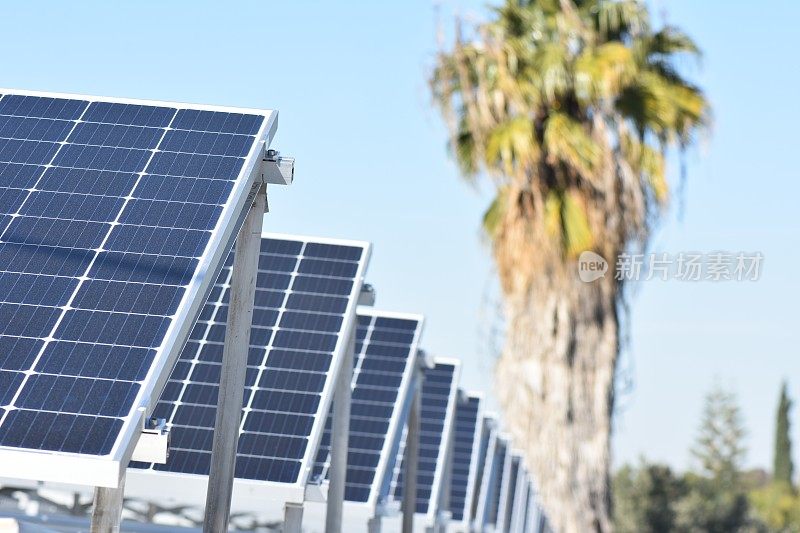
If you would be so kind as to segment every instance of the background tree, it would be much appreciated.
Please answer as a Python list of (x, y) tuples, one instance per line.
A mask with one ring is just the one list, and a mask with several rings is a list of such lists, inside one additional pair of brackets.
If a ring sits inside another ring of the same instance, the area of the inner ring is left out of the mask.
[(793, 464), (791, 454), (791, 442), (789, 434), (790, 429), (789, 418), (789, 411), (791, 407), (791, 401), (788, 396), (786, 382), (784, 382), (781, 389), (779, 403), (776, 418), (776, 428), (774, 458), (773, 477), (776, 482), (782, 482), (792, 487), (793, 471)]
[(753, 490), (749, 493), (749, 501), (757, 517), (772, 531), (800, 533), (800, 496), (784, 482), (774, 482)]
[(655, 464), (647, 464), (643, 459), (637, 469), (627, 465), (619, 470), (613, 479), (614, 525), (617, 533), (668, 533), (674, 531), (676, 526), (676, 504), (685, 495), (686, 489), (683, 479), (676, 477), (668, 466)]
[(745, 431), (742, 423), (741, 414), (734, 395), (717, 385), (710, 392), (706, 397), (700, 426), (695, 444), (691, 451), (699, 466), (699, 472), (685, 476), (688, 496), (678, 504), (678, 529), (685, 531), (703, 531), (711, 533), (745, 532), (750, 524), (748, 502), (745, 488), (741, 482), (741, 469), (746, 450), (744, 444)]
[(487, 174), (497, 194), (482, 219), (491, 243), (504, 298), (507, 329), (504, 349), (496, 368), (497, 390), (517, 446), (525, 448), (528, 465), (537, 478), (545, 508), (557, 531), (610, 531), (609, 442), (614, 399), (613, 384), (620, 345), (619, 318), (624, 307), (624, 285), (611, 274), (592, 283), (582, 283), (577, 276), (576, 259), (583, 250), (594, 250), (614, 265), (620, 252), (643, 247), (670, 194), (665, 171), (665, 157), (670, 147), (687, 148), (707, 121), (709, 109), (701, 90), (680, 73), (679, 58), (700, 54), (692, 39), (675, 27), (653, 28), (645, 3), (635, 0), (508, 0), (494, 11), (491, 20), (465, 33), (457, 22), (454, 47), (439, 53), (430, 86), (451, 132), (451, 148), (466, 178)]
[(741, 413), (733, 393), (725, 390), (719, 385), (715, 385), (706, 397), (701, 422), (695, 444), (691, 451), (692, 455), (698, 460), (702, 474), (709, 478), (719, 480), (721, 484), (729, 486), (734, 484), (737, 480), (746, 451), (744, 444), (745, 431), (741, 417)]
[(775, 448), (774, 453), (773, 476), (771, 483), (756, 488), (749, 493), (749, 500), (756, 514), (771, 530), (785, 532), (800, 532), (800, 496), (795, 489), (792, 482), (793, 478), (792, 446), (789, 434), (790, 429), (789, 412), (792, 403), (788, 395), (786, 381), (781, 388), (776, 416)]

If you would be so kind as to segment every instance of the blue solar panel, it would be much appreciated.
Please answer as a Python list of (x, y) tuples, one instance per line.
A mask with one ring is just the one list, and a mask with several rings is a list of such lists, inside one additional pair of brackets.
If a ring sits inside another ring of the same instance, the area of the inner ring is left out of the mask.
[(461, 394), (456, 407), (456, 412), (450, 478), (450, 495), (449, 502), (452, 519), (456, 521), (462, 521), (471, 507), (468, 497), (473, 494), (476, 475), (477, 465), (473, 459), (477, 454), (476, 447), (480, 445), (479, 416), (481, 401), (480, 396)]
[(484, 424), (489, 436), (481, 478), (476, 507), (475, 522), (477, 528), (481, 529), (487, 526), (496, 524), (497, 509), (501, 489), (506, 451), (505, 440), (498, 435), (497, 423), (494, 417), (485, 417)]
[(500, 513), (500, 503), (506, 474), (507, 444), (504, 440), (497, 438), (491, 469), (490, 488), (488, 495), (488, 505), (486, 517), (486, 523), (491, 524), (496, 524)]
[[(447, 446), (452, 424), (458, 377), (458, 363), (438, 360), (433, 367), (425, 370), (421, 398), (418, 470), (416, 490), (416, 513), (427, 514), (430, 508), (435, 508), (441, 491), (450, 489), (441, 486), (447, 459)], [(394, 490), (394, 499), (398, 501), (402, 500), (404, 487), (403, 478), (404, 467), (401, 466)]]
[(241, 113), (193, 109), (178, 105), (154, 105), (7, 93), (0, 97), (0, 317), (0, 380), (3, 384), (0, 405), (0, 451), (34, 450), (121, 458), (139, 421), (138, 408), (148, 404), (178, 352), (228, 249), (256, 174), (252, 172), (275, 120), (273, 112)]
[(520, 496), (520, 502), (521, 508), (519, 511), (520, 514), (517, 523), (519, 527), (518, 532), (527, 533), (530, 531), (531, 523), (531, 517), (534, 510), (533, 507), (533, 493), (529, 477), (526, 472), (525, 482), (523, 486), (523, 492)]
[(480, 437), (475, 464), (475, 473), (472, 497), (469, 503), (470, 507), (469, 519), (474, 520), (477, 516), (485, 470), (488, 462), (487, 456), (494, 425), (494, 420), (485, 416), (481, 421)]
[(519, 462), (514, 504), (509, 525), (510, 531), (526, 531), (527, 523), (527, 517), (529, 510), (531, 497), (530, 482), (530, 478), (521, 456)]
[(527, 473), (526, 480), (526, 506), (522, 531), (526, 533), (548, 533), (553, 530), (549, 525), (545, 514), (538, 497), (535, 485), (535, 481), (530, 473)]
[[(236, 469), (236, 478), (288, 484), (304, 482), (310, 462), (314, 458), (330, 402), (330, 393), (342, 354), (348, 343), (349, 321), (355, 319), (355, 308), (369, 252), (366, 243), (333, 243), (301, 237), (262, 237)], [(172, 438), (170, 457), (165, 465), (132, 464), (136, 468), (151, 469), (162, 472), (207, 475), (209, 471), (219, 382), (226, 326), (232, 259), (231, 254), (156, 407), (155, 415), (168, 421)]]
[(499, 505), (497, 519), (498, 525), (498, 529), (505, 530), (509, 530), (511, 525), (512, 515), (515, 503), (518, 477), (520, 473), (520, 460), (519, 456), (510, 456), (508, 460), (509, 462), (509, 467), (506, 473), (507, 477), (504, 481), (503, 488)]
[[(353, 502), (375, 501), (382, 486), (390, 460), (390, 453), (398, 447), (402, 432), (401, 419), (409, 390), (422, 324), (422, 317), (411, 315), (404, 316), (372, 310), (359, 311), (349, 432), (348, 461), (345, 488), (345, 500)], [(326, 476), (329, 462), (332, 414), (329, 414), (323, 439), (318, 452), (314, 476)]]

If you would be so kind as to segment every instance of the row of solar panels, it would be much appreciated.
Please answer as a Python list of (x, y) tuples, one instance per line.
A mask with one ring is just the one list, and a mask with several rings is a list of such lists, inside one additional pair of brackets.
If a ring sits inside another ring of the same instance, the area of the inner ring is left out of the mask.
[[(115, 487), (127, 467), (147, 415), (166, 420), (173, 441), (167, 464), (129, 464), (126, 495), (203, 503), (209, 469), (233, 263), (231, 248), (255, 189), (264, 179), (263, 162), (277, 123), (277, 112), (75, 97), (0, 90), (0, 477)], [(439, 359), (418, 361), (422, 317), (357, 308), (371, 247), (366, 243), (265, 235), (261, 245), (236, 465), (235, 506), (268, 509), (267, 502), (297, 502), (315, 499), (313, 486), (323, 495), (330, 461), (330, 413), (337, 379), (351, 379), (353, 389), (345, 498), (371, 518), (392, 513), (402, 500), (404, 435), (414, 392), (420, 386), (422, 396), (416, 512), (426, 526), (451, 516), (506, 530), (535, 529), (531, 485), (507, 445), (475, 414), (471, 461), (467, 466), (459, 440), (458, 361)], [(356, 363), (351, 377), (342, 366), (352, 334), (356, 335)], [(473, 487), (460, 494), (465, 470)], [(452, 491), (448, 482), (462, 476)]]
[[(419, 360), (419, 345), (423, 322), (421, 316), (389, 313), (360, 306), (355, 314), (355, 364), (351, 378), (352, 394), (348, 462), (345, 489), (345, 515), (351, 523), (395, 516), (395, 526), (403, 495), (403, 463), (409, 411), (415, 389), (421, 386), (421, 401), (416, 510), (418, 528), (447, 523), (501, 531), (539, 531), (543, 524), (530, 481), (491, 418), (481, 418), (481, 398), (458, 390), (459, 361), (442, 359)], [(248, 370), (237, 460), (234, 512), (263, 509), (265, 500), (292, 501), (288, 487), (324, 484), (330, 459), (331, 404), (323, 401), (334, 387), (337, 362), (351, 327), (345, 312), (359, 300), (360, 280), (370, 253), (368, 243), (269, 235), (262, 238)], [(172, 435), (171, 455), (167, 464), (132, 464), (125, 495), (184, 505), (201, 504), (209, 467), (232, 261), (228, 260), (156, 408), (155, 416), (166, 419)], [(315, 512), (311, 502), (306, 524), (313, 528)], [(420, 384), (414, 369), (423, 368)]]

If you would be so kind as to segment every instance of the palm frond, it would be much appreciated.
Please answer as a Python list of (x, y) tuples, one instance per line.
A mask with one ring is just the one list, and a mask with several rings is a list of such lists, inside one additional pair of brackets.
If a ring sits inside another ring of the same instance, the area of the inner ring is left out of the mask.
[(563, 196), (561, 216), (562, 220), (564, 241), (563, 248), (569, 258), (574, 258), (582, 252), (592, 247), (593, 243), (593, 237), (588, 218), (586, 204), (580, 192), (574, 189), (570, 189)]
[(462, 129), (455, 139), (455, 146), (451, 148), (462, 175), (471, 182), (479, 171), (479, 163), (475, 149), (475, 141), (471, 133)]
[(601, 158), (601, 149), (586, 131), (583, 125), (564, 113), (557, 112), (551, 114), (546, 125), (544, 135), (544, 146), (550, 159), (554, 162), (558, 161), (573, 169), (576, 173), (585, 177), (590, 180), (594, 177)]
[(640, 165), (640, 169), (652, 192), (655, 199), (658, 203), (664, 204), (668, 200), (669, 194), (669, 185), (666, 178), (664, 154), (661, 151), (657, 150), (646, 144), (641, 147)]
[(506, 211), (506, 206), (508, 199), (508, 186), (498, 189), (495, 197), (485, 212), (482, 219), (482, 227), (487, 236), (493, 239), (497, 236), (499, 230)]
[(561, 97), (570, 90), (572, 86), (569, 63), (569, 52), (562, 43), (546, 43), (538, 47), (532, 59), (531, 70), (536, 73), (540, 90), (544, 101), (551, 103), (557, 102)]
[(638, 0), (623, 0), (621, 1), (610, 1), (588, 2), (587, 6), (590, 11), (590, 15), (594, 15), (596, 30), (608, 39), (613, 39), (624, 33), (637, 34), (644, 32), (649, 26), (648, 15), (645, 4)]
[(525, 116), (518, 116), (507, 120), (493, 129), (488, 136), (486, 150), (486, 160), (491, 165), (502, 166), (507, 176), (512, 176), (519, 165), (527, 163), (537, 158), (539, 154), (539, 148), (534, 134), (532, 121)]
[(635, 77), (637, 70), (637, 66), (630, 48), (618, 42), (609, 42), (593, 48), (588, 48), (575, 60), (575, 91), (578, 98), (587, 105), (602, 99), (609, 99), (613, 97)]
[(689, 54), (697, 57), (701, 57), (701, 51), (697, 45), (688, 35), (677, 28), (672, 26), (667, 26), (655, 33), (647, 39), (649, 54), (671, 55), (683, 53)]

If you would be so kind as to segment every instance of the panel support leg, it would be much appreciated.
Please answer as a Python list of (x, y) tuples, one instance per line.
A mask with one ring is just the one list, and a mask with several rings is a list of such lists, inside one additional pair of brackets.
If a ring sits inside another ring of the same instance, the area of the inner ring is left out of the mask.
[(447, 524), (450, 520), (451, 516), (450, 505), (450, 498), (452, 478), (453, 460), (454, 462), (453, 451), (455, 444), (455, 431), (450, 431), (448, 441), (443, 444), (447, 447), (446, 460), (445, 466), (440, 484), (438, 501), (436, 503), (437, 507), (435, 517), (434, 529), (436, 533), (444, 533)]
[(343, 522), (343, 508), (347, 467), (350, 416), (352, 392), (352, 385), (356, 338), (356, 329), (354, 324), (348, 343), (337, 381), (333, 403), (333, 415), (331, 433), (331, 447), (325, 533), (341, 533)]
[(402, 507), (402, 533), (414, 533), (414, 517), (416, 510), (417, 477), (419, 449), (419, 431), (422, 387), (422, 374), (421, 370), (417, 370), (417, 384), (408, 418), (408, 427), (406, 439), (405, 458), (404, 485)]
[(227, 324), (213, 440), (212, 454), (203, 528), (204, 533), (220, 533), (228, 530), (234, 475), (248, 354), (262, 226), (266, 203), (266, 185), (258, 184), (254, 187), (255, 193), (252, 205), (237, 236), (230, 291)]
[(367, 523), (367, 533), (381, 533), (382, 521), (381, 517), (374, 517), (369, 519)]
[(124, 470), (117, 488), (96, 487), (94, 493), (94, 503), (91, 521), (91, 533), (118, 533), (120, 529), (121, 516), (123, 503), (125, 476)]
[(282, 533), (302, 533), (302, 520), (304, 507), (302, 503), (286, 502), (284, 509), (284, 523)]

